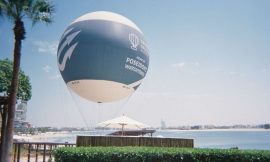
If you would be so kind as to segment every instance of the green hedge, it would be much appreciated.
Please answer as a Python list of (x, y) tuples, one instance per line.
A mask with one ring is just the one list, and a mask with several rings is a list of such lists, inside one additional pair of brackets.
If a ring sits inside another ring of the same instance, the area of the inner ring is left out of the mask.
[(270, 151), (248, 150), (222, 149), (198, 149), (176, 148), (152, 147), (76, 147), (72, 148), (59, 148), (55, 150), (54, 154), (56, 162), (202, 162), (264, 162), (270, 162)]

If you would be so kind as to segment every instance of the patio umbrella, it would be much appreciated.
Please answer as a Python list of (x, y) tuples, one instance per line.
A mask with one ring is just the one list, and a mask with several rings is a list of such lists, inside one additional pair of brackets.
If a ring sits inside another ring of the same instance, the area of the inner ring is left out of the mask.
[(120, 116), (122, 117), (119, 117), (109, 120), (102, 122), (96, 125), (100, 127), (115, 128), (121, 128), (122, 132), (122, 136), (123, 134), (124, 128), (131, 129), (142, 129), (149, 128), (151, 127), (147, 125), (130, 118), (124, 115)]

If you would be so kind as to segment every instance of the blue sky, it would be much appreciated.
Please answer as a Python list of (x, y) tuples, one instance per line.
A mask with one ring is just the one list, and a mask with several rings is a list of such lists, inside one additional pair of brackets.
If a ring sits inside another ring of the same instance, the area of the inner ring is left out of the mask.
[[(149, 1), (135, 0), (124, 2), (120, 0), (108, 1), (103, 0), (95, 1), (85, 1), (81, 0), (69, 2), (58, 0), (53, 2), (56, 6), (56, 12), (54, 16), (54, 23), (50, 25), (38, 24), (33, 27), (26, 20), (27, 39), (23, 41), (22, 56), (22, 68), (31, 78), (33, 97), (28, 103), (28, 120), (36, 126), (77, 126), (82, 127), (91, 126), (98, 122), (124, 114), (150, 125), (159, 126), (161, 120), (165, 120), (168, 125), (175, 126), (179, 125), (210, 124), (220, 125), (269, 123), (270, 105), (270, 1), (266, 0), (257, 1), (245, 0), (235, 1), (231, 0), (217, 1), (212, 0), (200, 1), (156, 0)], [(149, 45), (150, 53), (150, 65), (146, 78), (138, 90), (129, 99), (115, 103), (99, 105), (81, 99), (68, 91), (59, 73), (56, 58), (56, 53), (58, 42), (64, 30), (73, 20), (86, 13), (94, 11), (109, 11), (118, 13), (130, 19), (142, 30)], [(8, 19), (0, 19), (0, 58), (12, 58), (13, 41), (12, 24)]]

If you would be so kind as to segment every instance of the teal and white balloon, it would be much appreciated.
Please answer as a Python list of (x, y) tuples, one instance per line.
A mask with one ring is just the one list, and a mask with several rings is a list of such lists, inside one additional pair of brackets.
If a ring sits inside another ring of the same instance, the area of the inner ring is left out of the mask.
[(62, 76), (68, 87), (80, 96), (91, 101), (98, 102), (108, 102), (120, 100), (132, 94), (140, 85), (147, 72), (149, 63), (149, 54), (147, 44), (140, 29), (130, 20), (118, 14), (110, 12), (100, 11), (86, 14), (80, 17), (71, 23), (64, 32), (59, 43), (57, 55), (58, 66)]

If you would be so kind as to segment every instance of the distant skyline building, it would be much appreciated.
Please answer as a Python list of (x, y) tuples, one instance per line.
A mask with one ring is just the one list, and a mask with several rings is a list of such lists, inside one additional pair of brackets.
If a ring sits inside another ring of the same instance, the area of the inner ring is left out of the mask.
[(165, 129), (166, 127), (166, 122), (163, 120), (161, 120), (161, 129)]
[(19, 127), (29, 127), (30, 125), (27, 121), (26, 123), (27, 115), (27, 101), (21, 101), (21, 103), (17, 105), (15, 112), (15, 114), (14, 127), (18, 128)]

